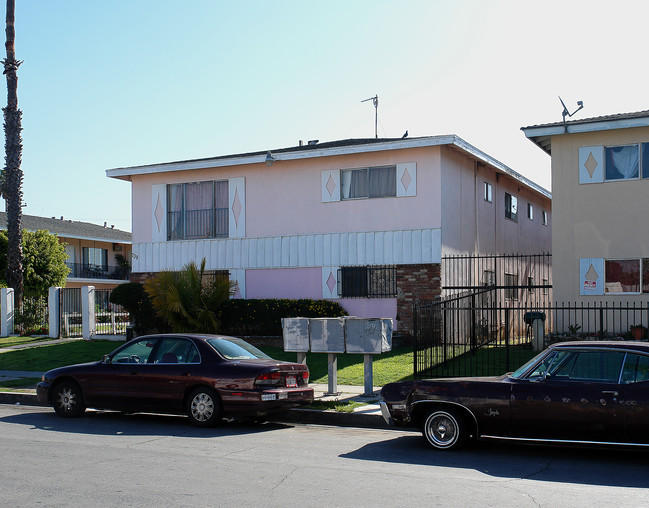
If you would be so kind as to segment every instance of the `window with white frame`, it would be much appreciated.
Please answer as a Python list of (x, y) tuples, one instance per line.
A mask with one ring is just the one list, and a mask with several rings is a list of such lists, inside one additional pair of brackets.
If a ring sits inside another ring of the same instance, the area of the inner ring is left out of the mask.
[(528, 203), (527, 206), (527, 215), (529, 220), (533, 220), (533, 205), (530, 203)]
[(341, 170), (341, 199), (345, 200), (367, 198), (396, 197), (396, 166), (384, 166), (382, 167), (374, 167), (355, 169)]
[(641, 143), (637, 144), (605, 147), (605, 180), (609, 181), (614, 180), (624, 180), (641, 178), (649, 178), (649, 143)]
[(484, 184), (484, 200), (490, 203), (491, 203), (493, 198), (493, 194), (492, 185), (489, 183), (485, 181)]
[(518, 206), (517, 205), (517, 197), (512, 195), (508, 193), (505, 193), (505, 217), (516, 222), (517, 222), (518, 218), (517, 213)]
[(89, 247), (82, 247), (82, 264), (84, 268), (96, 269), (97, 270), (106, 271), (108, 266), (108, 249)]
[(167, 185), (167, 201), (168, 205), (167, 236), (168, 240), (178, 240), (227, 237), (229, 232), (228, 195), (229, 191), (228, 181), (205, 181), (198, 182)]
[(542, 216), (542, 225), (547, 226), (548, 224), (548, 212), (544, 210), (543, 209)]
[(633, 259), (609, 259), (605, 260), (605, 294), (628, 293), (649, 293), (649, 259), (645, 258), (642, 259), (637, 258)]

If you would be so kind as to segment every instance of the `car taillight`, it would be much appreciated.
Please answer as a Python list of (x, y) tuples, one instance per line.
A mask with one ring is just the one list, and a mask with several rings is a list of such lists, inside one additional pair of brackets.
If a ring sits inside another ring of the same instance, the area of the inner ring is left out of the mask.
[(269, 372), (259, 375), (255, 380), (255, 385), (270, 386), (276, 386), (281, 384), (282, 377), (280, 372), (275, 371), (273, 372)]
[(304, 385), (308, 385), (309, 377), (309, 372), (310, 371), (306, 370), (304, 371), (303, 371), (302, 375), (304, 383)]

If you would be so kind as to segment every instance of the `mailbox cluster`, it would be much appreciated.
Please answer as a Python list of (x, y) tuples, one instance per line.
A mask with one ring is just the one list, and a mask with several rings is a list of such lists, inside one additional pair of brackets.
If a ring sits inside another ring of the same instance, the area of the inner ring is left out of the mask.
[(392, 320), (385, 318), (361, 318), (353, 317), (331, 318), (308, 318), (296, 317), (282, 319), (284, 350), (288, 352), (297, 352), (378, 354), (392, 350)]

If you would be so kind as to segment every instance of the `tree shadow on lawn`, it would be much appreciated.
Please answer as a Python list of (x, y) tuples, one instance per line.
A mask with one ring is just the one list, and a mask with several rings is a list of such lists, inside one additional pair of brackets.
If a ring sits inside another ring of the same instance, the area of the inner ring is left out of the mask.
[(617, 487), (648, 488), (647, 477), (649, 470), (646, 449), (551, 446), (485, 441), (471, 443), (461, 450), (453, 452), (438, 451), (429, 446), (421, 435), (414, 434), (368, 444), (350, 453), (342, 454), (342, 458), (404, 464), (466, 469), (474, 470), (488, 476), (507, 479), (526, 479), (541, 481)]
[(150, 436), (210, 438), (249, 434), (255, 434), (287, 428), (294, 425), (277, 423), (255, 422), (250, 419), (226, 419), (218, 426), (202, 428), (192, 426), (186, 416), (145, 413), (124, 413), (115, 411), (87, 410), (81, 418), (62, 418), (52, 411), (45, 410), (41, 412), (31, 412), (0, 418), (0, 422), (31, 426), (36, 429), (50, 431), (94, 435), (117, 436)]

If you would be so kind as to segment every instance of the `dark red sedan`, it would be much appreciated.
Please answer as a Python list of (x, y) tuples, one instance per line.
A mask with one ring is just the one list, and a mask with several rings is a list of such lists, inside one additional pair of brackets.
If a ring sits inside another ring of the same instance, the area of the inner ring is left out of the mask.
[(271, 412), (313, 402), (313, 389), (308, 387), (309, 373), (306, 365), (275, 360), (241, 339), (224, 336), (184, 334), (167, 334), (138, 337), (105, 356), (101, 361), (58, 368), (46, 372), (36, 389), (39, 401), (50, 403), (58, 414), (65, 417), (81, 416), (87, 407), (135, 412), (186, 413), (193, 424), (199, 426), (212, 426), (224, 416), (262, 416)]
[(541, 442), (649, 446), (649, 344), (645, 342), (565, 342), (552, 346), (512, 373), (498, 377), (438, 379), (393, 383), (383, 386), (381, 406), (385, 420), (398, 426), (419, 427), (430, 445), (438, 449), (455, 449), (472, 437), (508, 439)]

